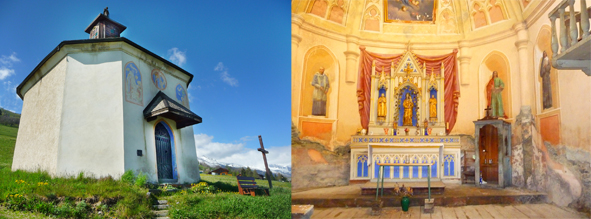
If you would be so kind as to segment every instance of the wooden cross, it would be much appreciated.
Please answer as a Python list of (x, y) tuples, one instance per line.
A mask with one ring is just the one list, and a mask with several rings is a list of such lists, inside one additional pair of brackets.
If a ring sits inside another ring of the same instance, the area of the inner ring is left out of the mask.
[(261, 135), (258, 136), (261, 147), (261, 148), (256, 149), (262, 153), (266, 170), (266, 174), (269, 184), (269, 188), (272, 189), (272, 183), (270, 175), (271, 175), (270, 171), (268, 167), (266, 156), (267, 153), (269, 153), (268, 151), (264, 149), (264, 145), (263, 144)]

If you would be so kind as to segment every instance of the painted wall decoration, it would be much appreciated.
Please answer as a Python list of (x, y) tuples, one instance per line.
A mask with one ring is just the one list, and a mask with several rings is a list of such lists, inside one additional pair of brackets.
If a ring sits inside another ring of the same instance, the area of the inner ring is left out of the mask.
[(435, 20), (436, 9), (435, 0), (384, 0), (385, 16), (385, 22), (412, 22), (433, 23)]
[(162, 72), (156, 69), (154, 69), (151, 74), (151, 79), (153, 83), (159, 90), (163, 90), (166, 89), (167, 83), (165, 76)]
[(186, 107), (188, 107), (188, 96), (185, 90), (181, 85), (182, 84), (178, 84), (176, 87), (176, 97), (179, 102)]
[(131, 61), (126, 64), (124, 69), (125, 77), (125, 91), (126, 101), (142, 106), (143, 106), (143, 93), (142, 80), (140, 72), (137, 66)]

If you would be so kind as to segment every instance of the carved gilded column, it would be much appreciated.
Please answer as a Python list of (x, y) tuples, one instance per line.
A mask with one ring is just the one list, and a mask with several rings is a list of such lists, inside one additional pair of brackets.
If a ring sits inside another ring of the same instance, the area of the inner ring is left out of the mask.
[(359, 37), (352, 35), (347, 35), (346, 37), (347, 49), (344, 53), (346, 57), (346, 82), (353, 83), (355, 82), (358, 70), (358, 62), (359, 52), (357, 51), (359, 47)]
[[(373, 126), (376, 124), (377, 118), (377, 111), (376, 113), (375, 107), (377, 104), (377, 100), (378, 96), (376, 95), (380, 92), (378, 92), (376, 75), (375, 66), (375, 59), (372, 64), (371, 77), (371, 93), (370, 98), (371, 96), (370, 103), (370, 117), (369, 126)], [(369, 127), (368, 129), (368, 135), (370, 132)]]

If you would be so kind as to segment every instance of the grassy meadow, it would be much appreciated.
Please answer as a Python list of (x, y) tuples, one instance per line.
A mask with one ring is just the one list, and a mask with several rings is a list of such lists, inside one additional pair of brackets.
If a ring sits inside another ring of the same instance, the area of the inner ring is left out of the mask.
[[(11, 171), (12, 160), (18, 128), (0, 125), (0, 218), (42, 218), (46, 216), (66, 218), (150, 218), (154, 216), (152, 206), (154, 200), (146, 197), (147, 190), (158, 186), (141, 183), (140, 177), (125, 177), (121, 180), (114, 180), (110, 178), (97, 179), (86, 177), (82, 174), (75, 176), (55, 178), (42, 171), (35, 172)], [(270, 197), (259, 193), (254, 197), (238, 194), (236, 177), (228, 176), (216, 176), (201, 174), (202, 181), (173, 192), (164, 192), (156, 198), (169, 200), (169, 217), (174, 218), (290, 218), (291, 204), (291, 184), (287, 182), (281, 182), (273, 181), (273, 189), (270, 189)], [(256, 180), (258, 185), (268, 188), (268, 180)], [(165, 191), (165, 187), (159, 186)]]
[[(255, 197), (248, 195), (241, 195), (237, 194), (238, 190), (236, 177), (220, 175), (213, 176), (211, 175), (201, 174), (203, 186), (194, 185), (191, 189), (173, 194), (163, 198), (168, 200), (170, 206), (169, 213), (170, 218), (291, 218), (291, 184), (287, 182), (283, 182), (273, 181), (273, 188), (269, 190), (269, 196), (266, 196), (263, 191), (258, 191)], [(255, 180), (259, 187), (269, 188), (267, 180)], [(211, 186), (215, 187), (212, 192)]]

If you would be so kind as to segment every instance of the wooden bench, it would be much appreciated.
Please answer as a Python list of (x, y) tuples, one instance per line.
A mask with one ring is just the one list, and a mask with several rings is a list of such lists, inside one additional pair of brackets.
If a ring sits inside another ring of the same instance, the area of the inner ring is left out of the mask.
[(239, 194), (243, 195), (248, 194), (252, 195), (250, 196), (255, 196), (255, 190), (260, 189), (260, 190), (264, 190), (267, 195), (269, 195), (268, 190), (266, 189), (260, 188), (256, 185), (255, 178), (251, 177), (237, 176), (237, 180), (238, 184)]

